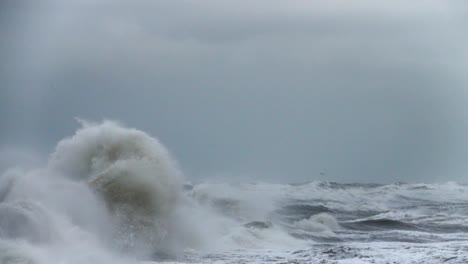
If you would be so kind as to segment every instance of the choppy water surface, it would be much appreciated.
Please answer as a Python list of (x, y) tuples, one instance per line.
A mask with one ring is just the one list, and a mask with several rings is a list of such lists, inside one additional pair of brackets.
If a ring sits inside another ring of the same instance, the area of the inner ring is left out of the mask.
[(312, 182), (301, 184), (280, 184), (258, 183), (229, 184), (224, 182), (190, 184), (182, 175), (168, 152), (157, 140), (138, 130), (128, 129), (111, 122), (99, 124), (86, 124), (72, 137), (61, 140), (45, 166), (34, 170), (9, 169), (0, 176), (0, 263), (140, 263), (163, 262), (194, 263), (468, 263), (468, 186), (456, 183), (432, 184), (344, 184), (329, 182)]

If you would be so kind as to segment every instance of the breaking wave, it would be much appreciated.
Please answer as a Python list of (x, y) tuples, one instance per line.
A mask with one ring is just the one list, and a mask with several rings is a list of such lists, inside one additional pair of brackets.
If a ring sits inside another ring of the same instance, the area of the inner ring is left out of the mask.
[(98, 125), (84, 122), (82, 128), (73, 137), (60, 141), (48, 164), (50, 169), (78, 182), (85, 182), (104, 201), (113, 221), (117, 228), (113, 238), (119, 243), (119, 248), (128, 251), (143, 251), (138, 253), (145, 255), (158, 247), (165, 238), (171, 213), (175, 208), (181, 189), (181, 175), (175, 163), (170, 157), (167, 151), (157, 140), (138, 130), (125, 128), (111, 122), (105, 122)]
[[(191, 186), (186, 183), (176, 163), (164, 146), (156, 139), (141, 131), (125, 127), (115, 122), (107, 121), (96, 123), (80, 121), (81, 127), (74, 135), (59, 142), (45, 167), (32, 170), (10, 169), (0, 176), (0, 255), (12, 263), (126, 263), (139, 260), (154, 260), (176, 258), (188, 250), (199, 250), (221, 251), (231, 248), (264, 248), (285, 245), (297, 246), (300, 242), (288, 234), (282, 226), (268, 222), (268, 212), (272, 210), (273, 203), (266, 197), (255, 199), (255, 193), (247, 196), (236, 188), (231, 189), (228, 197), (215, 197), (213, 192), (204, 193), (203, 185)], [(248, 221), (267, 221), (263, 229)]]
[[(174, 230), (172, 218), (181, 200), (182, 175), (166, 149), (154, 138), (138, 130), (126, 128), (114, 122), (106, 121), (99, 124), (84, 122), (75, 135), (59, 142), (47, 165), (43, 168), (30, 171), (12, 170), (5, 172), (0, 179), (0, 236), (1, 240), (0, 251), (23, 252), (17, 246), (17, 240), (34, 248), (33, 252), (38, 252), (52, 250), (59, 252), (74, 250), (87, 252), (83, 259), (99, 259), (103, 256), (112, 256), (118, 251), (131, 258), (150, 259), (160, 252), (177, 253), (172, 247), (176, 242), (168, 230)], [(64, 254), (65, 262), (81, 263), (80, 257), (72, 254)], [(61, 262), (60, 254), (56, 254), (56, 259), (52, 262)], [(36, 257), (35, 262), (41, 262), (41, 257)]]
[(320, 213), (312, 216), (310, 218), (297, 221), (293, 224), (298, 228), (307, 231), (312, 232), (331, 233), (336, 230), (340, 228), (338, 222), (332, 215), (324, 213)]
[[(467, 214), (468, 186), (454, 183), (438, 184), (344, 184), (329, 182), (313, 182), (292, 185), (288, 184), (246, 183), (242, 184), (212, 183), (189, 184), (184, 178), (175, 160), (158, 140), (139, 130), (127, 128), (115, 122), (92, 123), (81, 121), (81, 126), (74, 135), (59, 142), (45, 166), (33, 170), (9, 169), (0, 176), (0, 263), (26, 263), (31, 264), (70, 263), (74, 264), (93, 263), (144, 263), (161, 260), (184, 260), (188, 255), (207, 256), (210, 263), (217, 252), (248, 252), (254, 250), (285, 250), (299, 252), (309, 252), (298, 250), (322, 243), (383, 241), (416, 243), (463, 240), (468, 227)], [(337, 255), (341, 250), (323, 251), (327, 255)]]

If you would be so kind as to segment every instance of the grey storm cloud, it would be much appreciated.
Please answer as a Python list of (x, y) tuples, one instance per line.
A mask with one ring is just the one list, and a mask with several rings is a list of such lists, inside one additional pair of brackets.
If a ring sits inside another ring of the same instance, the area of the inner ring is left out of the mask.
[(0, 20), (0, 55), (4, 58), (0, 63), (0, 145), (9, 150), (15, 145), (28, 146), (49, 153), (58, 140), (73, 133), (77, 126), (74, 116), (93, 120), (116, 119), (158, 137), (175, 155), (186, 173), (195, 179), (221, 174), (231, 177), (289, 182), (315, 180), (391, 182), (400, 181), (466, 180), (467, 130), (466, 58), (466, 5), (456, 1), (413, 3), (406, 1), (240, 1), (177, 1), (6, 1), (1, 3)]

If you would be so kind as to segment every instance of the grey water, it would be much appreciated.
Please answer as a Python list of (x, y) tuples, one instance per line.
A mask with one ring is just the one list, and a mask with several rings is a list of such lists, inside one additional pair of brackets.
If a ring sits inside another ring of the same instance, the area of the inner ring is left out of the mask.
[(262, 182), (227, 183), (206, 181), (193, 184), (184, 176), (170, 152), (155, 138), (142, 131), (126, 127), (114, 122), (92, 123), (84, 121), (74, 135), (60, 141), (44, 166), (32, 169), (11, 168), (2, 173), (0, 179), (0, 263), (77, 263), (245, 263), (466, 263), (468, 259), (468, 185), (453, 182), (441, 183), (349, 184), (321, 181), (314, 181), (298, 184), (282, 184)]

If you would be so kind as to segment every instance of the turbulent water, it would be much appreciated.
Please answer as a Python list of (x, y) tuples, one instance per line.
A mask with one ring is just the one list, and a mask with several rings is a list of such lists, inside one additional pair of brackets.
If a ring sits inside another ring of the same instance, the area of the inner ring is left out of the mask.
[(84, 122), (75, 135), (60, 141), (44, 167), (33, 170), (10, 169), (2, 173), (0, 180), (0, 263), (58, 264), (63, 263), (149, 263), (166, 262), (189, 263), (468, 263), (468, 186), (455, 183), (435, 184), (344, 184), (328, 182), (313, 182), (298, 184), (247, 183), (243, 184), (207, 183), (190, 184), (183, 176), (165, 148), (154, 138), (141, 131), (126, 128), (112, 122), (93, 124)]

